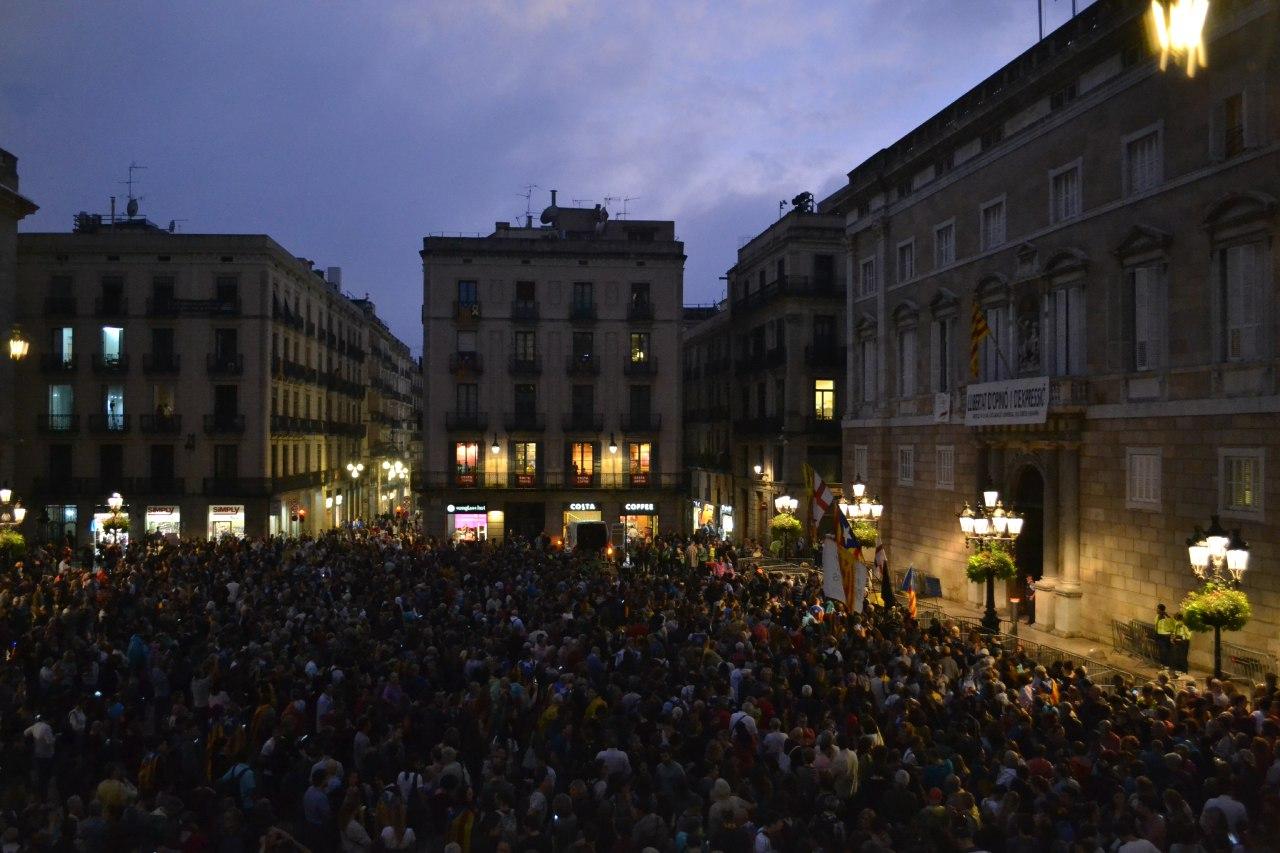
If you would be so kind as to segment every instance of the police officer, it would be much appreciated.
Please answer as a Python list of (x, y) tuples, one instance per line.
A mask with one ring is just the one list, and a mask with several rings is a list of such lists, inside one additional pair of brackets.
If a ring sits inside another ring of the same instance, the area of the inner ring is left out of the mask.
[(1157, 646), (1160, 666), (1168, 668), (1171, 664), (1171, 637), (1176, 623), (1174, 619), (1168, 615), (1166, 607), (1162, 602), (1157, 607), (1156, 634)]
[(1191, 631), (1185, 623), (1182, 612), (1177, 612), (1174, 617), (1175, 623), (1171, 632), (1171, 663), (1170, 668), (1176, 673), (1188, 673), (1189, 642), (1191, 637)]

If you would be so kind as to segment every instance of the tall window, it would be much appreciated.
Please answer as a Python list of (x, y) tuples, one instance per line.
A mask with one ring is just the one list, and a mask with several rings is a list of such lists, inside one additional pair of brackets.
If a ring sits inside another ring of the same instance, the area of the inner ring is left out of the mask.
[(909, 240), (897, 245), (897, 281), (900, 283), (908, 281), (915, 277), (915, 249), (913, 240)]
[(628, 447), (628, 471), (632, 485), (647, 485), (651, 471), (651, 459), (652, 445), (647, 442), (631, 442)]
[(475, 415), (478, 410), (478, 385), (474, 383), (459, 383), (456, 387), (456, 411), (461, 415)]
[(537, 442), (514, 442), (512, 449), (512, 463), (513, 471), (519, 475), (534, 476), (537, 471)]
[(570, 445), (570, 466), (575, 486), (591, 485), (596, 469), (596, 456), (594, 443), (589, 442), (575, 442)]
[(105, 388), (104, 399), (104, 408), (108, 430), (123, 430), (125, 410), (124, 405), (124, 387), (120, 385), (110, 385)]
[(1079, 375), (1085, 371), (1085, 319), (1084, 290), (1078, 286), (1056, 288), (1049, 293), (1048, 302), (1051, 331), (1050, 374), (1056, 376)]
[(631, 385), (629, 391), (631, 417), (638, 423), (649, 421), (651, 412), (652, 388), (648, 385)]
[(1004, 199), (999, 199), (983, 205), (980, 211), (980, 229), (981, 249), (986, 250), (1004, 244), (1006, 237), (1005, 219), (1006, 219)]
[(938, 226), (934, 231), (935, 268), (942, 268), (954, 262), (955, 258), (955, 231), (954, 220)]
[(871, 403), (875, 401), (876, 387), (876, 343), (874, 338), (868, 338), (861, 341), (860, 346), (861, 376), (861, 395), (863, 403)]
[(937, 489), (954, 489), (954, 445), (940, 445), (935, 448), (935, 480)]
[(1221, 140), (1217, 143), (1226, 157), (1233, 157), (1243, 152), (1245, 148), (1245, 121), (1244, 98), (1242, 93), (1236, 93), (1223, 100), (1221, 106), (1222, 120), (1220, 130)]
[(878, 287), (877, 280), (875, 257), (869, 257), (861, 260), (859, 267), (860, 275), (860, 292), (863, 297), (870, 296), (876, 292)]
[(73, 386), (69, 384), (49, 385), (48, 402), (48, 412), (51, 430), (65, 430), (70, 428), (74, 410)]
[(1055, 223), (1066, 221), (1078, 215), (1081, 210), (1081, 193), (1080, 166), (1076, 164), (1052, 172), (1050, 180), (1051, 210), (1051, 221)]
[(516, 301), (523, 303), (530, 303), (536, 300), (536, 286), (534, 281), (517, 281), (515, 285), (516, 297)]
[(119, 444), (104, 444), (99, 447), (99, 475), (105, 488), (115, 490), (121, 486), (124, 475), (124, 459), (123, 446)]
[(1125, 189), (1128, 194), (1140, 193), (1158, 186), (1162, 179), (1161, 138), (1159, 130), (1153, 129), (1125, 142), (1124, 153), (1124, 177)]
[(124, 329), (120, 327), (105, 326), (101, 328), (102, 351), (102, 360), (104, 364), (111, 365), (118, 364), (123, 354), (123, 343)]
[[(214, 445), (214, 465), (213, 476), (218, 479), (229, 480), (238, 477), (238, 444)], [(297, 470), (298, 461), (295, 455), (295, 470)]]
[(915, 464), (914, 455), (914, 447), (910, 445), (898, 447), (898, 483), (901, 485), (913, 485), (914, 481)]
[(630, 292), (631, 306), (636, 308), (645, 307), (650, 304), (650, 284), (645, 281), (640, 283), (632, 283), (630, 287)]
[(236, 276), (218, 276), (215, 280), (215, 300), (219, 303), (225, 305), (233, 305), (238, 301), (239, 295), (239, 284)]
[(575, 419), (590, 418), (594, 411), (594, 385), (573, 385), (571, 395), (571, 411)]
[(572, 288), (572, 302), (574, 306), (583, 307), (588, 307), (593, 305), (593, 282), (574, 282)]
[(476, 353), (477, 336), (475, 331), (459, 331), (456, 333), (457, 353)]
[(52, 329), (52, 341), (51, 350), (54, 356), (62, 365), (69, 366), (72, 362), (74, 355), (74, 329), (70, 327), (61, 327)]
[(952, 345), (952, 334), (954, 322), (951, 318), (941, 318), (932, 322), (932, 345), (930, 349), (931, 376), (933, 392), (944, 393), (951, 391), (952, 365), (951, 351)]
[(593, 333), (574, 331), (572, 340), (573, 354), (576, 361), (590, 361), (594, 354), (593, 337)]
[(238, 353), (238, 331), (234, 328), (221, 328), (214, 331), (215, 356), (221, 362), (235, 358)]
[(835, 409), (835, 379), (814, 379), (814, 416), (817, 420), (828, 421), (834, 419)]
[(1220, 450), (1219, 458), (1220, 508), (1224, 513), (1261, 516), (1263, 510), (1264, 483), (1263, 478), (1264, 452), (1260, 449), (1233, 449)]
[(1157, 369), (1162, 366), (1163, 357), (1164, 317), (1164, 300), (1163, 271), (1161, 265), (1147, 265), (1130, 269), (1128, 278), (1132, 288), (1133, 308), (1133, 370), (1144, 371)]
[(813, 347), (818, 350), (834, 347), (836, 339), (836, 318), (831, 315), (814, 315), (813, 320)]
[(519, 331), (514, 333), (513, 347), (515, 360), (522, 362), (533, 362), (536, 357), (536, 333), (531, 331)]
[(477, 282), (472, 280), (459, 280), (457, 283), (457, 300), (460, 305), (474, 305), (478, 303), (478, 295)]
[(980, 373), (982, 381), (987, 382), (1010, 378), (1010, 366), (1006, 363), (1009, 356), (1007, 350), (1009, 324), (1008, 320), (1009, 308), (1006, 304), (985, 308), (984, 313), (989, 330), (980, 347)]
[(898, 391), (900, 397), (913, 397), (916, 392), (916, 328), (907, 328), (899, 330), (898, 339)]
[(1261, 316), (1264, 312), (1261, 282), (1263, 275), (1261, 243), (1254, 242), (1223, 249), (1218, 252), (1225, 323), (1224, 337), (1226, 361), (1253, 361), (1262, 355), (1262, 328)]
[(1126, 506), (1131, 509), (1159, 509), (1161, 496), (1161, 466), (1162, 458), (1160, 448), (1126, 448)]
[(514, 411), (518, 417), (532, 417), (536, 410), (537, 399), (536, 394), (536, 385), (523, 383), (514, 385)]
[(650, 334), (647, 332), (632, 332), (630, 335), (630, 359), (631, 363), (636, 364), (647, 363), (650, 359)]
[(479, 443), (475, 441), (455, 442), (455, 481), (458, 486), (475, 486), (480, 464), (480, 450)]

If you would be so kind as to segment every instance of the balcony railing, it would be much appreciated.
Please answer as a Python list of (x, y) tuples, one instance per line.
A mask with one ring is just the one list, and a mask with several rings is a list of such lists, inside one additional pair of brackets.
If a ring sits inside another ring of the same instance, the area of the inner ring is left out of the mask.
[(477, 322), (481, 319), (482, 315), (481, 303), (478, 301), (455, 301), (453, 304), (453, 312), (454, 320), (460, 324), (469, 324)]
[(833, 342), (806, 344), (804, 355), (805, 365), (812, 367), (822, 367), (843, 368), (845, 364), (845, 348)]
[(207, 496), (229, 497), (234, 496), (260, 496), (270, 494), (272, 486), (272, 480), (268, 478), (216, 477), (208, 477), (203, 479), (203, 493)]
[(455, 352), (450, 355), (449, 364), (449, 371), (454, 374), (478, 374), (483, 373), (483, 358), (479, 352)]
[(656, 413), (624, 413), (621, 419), (622, 431), (627, 432), (658, 432), (661, 427), (661, 415)]
[(180, 372), (180, 356), (175, 353), (149, 353), (143, 355), (143, 373), (152, 375), (163, 374), (175, 374)]
[(176, 496), (185, 494), (185, 483), (183, 478), (173, 477), (152, 477), (145, 477), (125, 478), (122, 490), (125, 494), (132, 496), (137, 495)]
[(540, 471), (529, 473), (524, 473), (512, 471), (508, 475), (508, 486), (511, 488), (538, 488), (542, 483), (542, 475)]
[(75, 316), (77, 312), (77, 302), (75, 297), (67, 296), (46, 296), (44, 300), (44, 313), (45, 317), (68, 316)]
[(587, 412), (571, 412), (563, 416), (561, 428), (565, 431), (588, 432), (598, 433), (603, 431), (603, 415), (599, 413)]
[(182, 421), (180, 414), (142, 414), (140, 418), (140, 428), (143, 434), (180, 434)]
[(530, 323), (539, 321), (539, 305), (537, 301), (533, 300), (513, 300), (511, 304), (511, 319), (513, 322)]
[(146, 315), (149, 317), (175, 317), (179, 315), (178, 301), (172, 297), (148, 297), (146, 300)]
[(576, 301), (570, 303), (569, 316), (570, 321), (575, 322), (594, 322), (597, 318), (596, 305), (592, 302), (586, 302)]
[(776, 435), (782, 431), (783, 419), (777, 416), (769, 416), (765, 417), (743, 418), (735, 420), (733, 425), (735, 433), (742, 435)]
[(543, 413), (537, 412), (507, 412), (504, 416), (504, 428), (508, 431), (545, 431), (545, 417)]
[(43, 353), (41, 357), (40, 365), (42, 372), (57, 374), (74, 373), (78, 365), (78, 354), (66, 355), (58, 353)]
[(812, 279), (808, 276), (784, 275), (767, 284), (763, 287), (733, 301), (733, 309), (740, 310), (757, 307), (782, 296), (843, 297), (843, 291), (837, 284), (835, 278), (827, 276)]
[(652, 321), (655, 315), (653, 303), (648, 299), (632, 301), (628, 306), (627, 317), (629, 321), (636, 322)]
[(541, 357), (536, 355), (530, 356), (522, 356), (512, 355), (509, 360), (509, 371), (511, 375), (520, 376), (533, 376), (540, 375), (542, 371), (542, 366)]
[(1054, 408), (1065, 407), (1082, 407), (1088, 405), (1088, 385), (1087, 380), (1071, 377), (1051, 378), (1049, 406)]
[(834, 416), (822, 416), (815, 414), (811, 414), (806, 417), (806, 431), (813, 433), (839, 433), (840, 429), (840, 420)]
[(129, 364), (129, 357), (126, 353), (112, 356), (107, 356), (97, 352), (93, 356), (93, 369), (95, 373), (103, 375), (120, 375), (128, 372)]
[(75, 414), (47, 414), (37, 416), (37, 428), (41, 433), (64, 434), (71, 434), (78, 433), (80, 424), (79, 416)]
[(649, 356), (641, 361), (629, 360), (624, 364), (624, 374), (633, 377), (652, 376), (656, 374), (657, 370), (657, 360), (655, 356)]
[(210, 376), (238, 376), (243, 374), (244, 368), (244, 353), (209, 353), (207, 357), (207, 371)]
[(599, 488), (601, 481), (600, 472), (596, 471), (595, 472), (577, 471), (570, 470), (563, 473), (563, 486), (567, 488)]
[(207, 434), (218, 435), (243, 434), (245, 430), (245, 414), (219, 414), (205, 414), (204, 419), (204, 429)]
[(572, 376), (593, 376), (599, 374), (599, 358), (593, 354), (583, 353), (569, 356), (567, 363), (567, 373)]
[(100, 318), (125, 317), (128, 313), (128, 301), (126, 297), (119, 296), (117, 297), (98, 297), (95, 301), (95, 315)]
[(445, 416), (446, 429), (453, 431), (485, 431), (488, 427), (488, 413), (476, 411), (446, 411)]
[(121, 434), (129, 432), (131, 424), (130, 415), (126, 414), (90, 413), (89, 418), (89, 432), (97, 434)]

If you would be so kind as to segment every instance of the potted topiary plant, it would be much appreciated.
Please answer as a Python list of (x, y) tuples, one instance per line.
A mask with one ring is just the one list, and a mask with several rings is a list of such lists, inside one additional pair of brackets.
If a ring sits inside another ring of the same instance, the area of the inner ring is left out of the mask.
[(1210, 581), (1199, 590), (1193, 590), (1184, 597), (1181, 608), (1187, 628), (1196, 632), (1205, 632), (1212, 629), (1214, 633), (1214, 673), (1216, 678), (1222, 679), (1221, 656), (1221, 634), (1222, 630), (1239, 631), (1246, 625), (1251, 617), (1251, 606), (1246, 594), (1240, 590)]
[(24, 536), (15, 530), (5, 529), (0, 531), (0, 551), (5, 557), (5, 568), (11, 566), (14, 561), (24, 556), (26, 552), (26, 545)]
[(792, 514), (783, 512), (776, 515), (769, 522), (770, 533), (781, 543), (782, 557), (791, 557), (792, 550), (791, 545), (802, 530), (802, 525), (799, 519)]
[(878, 531), (875, 525), (867, 519), (860, 518), (852, 522), (851, 526), (853, 534), (861, 547), (868, 548), (874, 548), (876, 544), (878, 536)]
[(995, 609), (994, 580), (1008, 580), (1016, 576), (1017, 570), (1013, 557), (1003, 545), (994, 544), (990, 546), (982, 548), (969, 556), (966, 566), (966, 573), (969, 580), (975, 583), (986, 582), (986, 610), (981, 623), (987, 631), (994, 633), (999, 630), (999, 617)]

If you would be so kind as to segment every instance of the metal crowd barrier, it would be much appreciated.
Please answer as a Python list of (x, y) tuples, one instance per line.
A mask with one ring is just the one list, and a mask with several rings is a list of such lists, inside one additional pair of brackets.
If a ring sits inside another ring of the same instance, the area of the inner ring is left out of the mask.
[(1264, 681), (1268, 671), (1276, 672), (1276, 660), (1264, 652), (1224, 641), (1221, 643), (1222, 653), (1222, 666), (1224, 674), (1231, 678), (1256, 683)]

